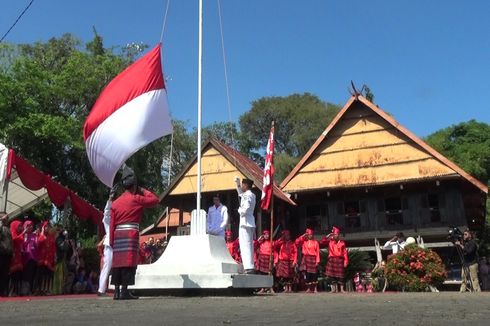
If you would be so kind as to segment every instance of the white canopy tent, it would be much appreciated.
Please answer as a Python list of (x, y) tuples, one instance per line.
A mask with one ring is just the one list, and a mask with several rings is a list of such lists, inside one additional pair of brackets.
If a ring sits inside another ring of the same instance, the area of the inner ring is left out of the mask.
[(40, 190), (34, 191), (27, 189), (22, 183), (15, 168), (12, 168), (11, 174), (9, 179), (7, 179), (7, 173), (9, 149), (4, 145), (0, 143), (0, 212), (6, 212), (10, 219), (14, 218), (22, 214), (48, 197), (47, 189), (41, 188)]

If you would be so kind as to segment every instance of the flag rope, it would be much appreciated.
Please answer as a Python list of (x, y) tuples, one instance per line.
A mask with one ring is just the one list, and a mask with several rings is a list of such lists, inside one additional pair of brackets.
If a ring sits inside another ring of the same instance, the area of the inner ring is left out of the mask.
[[(221, 8), (221, 1), (217, 0), (219, 23), (221, 42), (222, 55), (224, 68), (224, 75), (226, 91), (227, 104), (228, 114), (229, 126), (229, 130), (231, 138), (231, 145), (236, 151), (235, 144), (235, 138), (233, 133), (232, 122), (232, 109), (231, 102), (230, 89), (228, 77), (228, 70), (226, 56), (224, 37), (223, 26), (223, 22)], [(236, 156), (234, 152), (232, 154), (234, 161), (236, 167)]]
[(167, 0), (164, 16), (163, 20), (161, 33), (160, 38), (160, 43), (162, 43), (164, 33), (166, 26), (167, 18), (170, 4), (170, 0)]

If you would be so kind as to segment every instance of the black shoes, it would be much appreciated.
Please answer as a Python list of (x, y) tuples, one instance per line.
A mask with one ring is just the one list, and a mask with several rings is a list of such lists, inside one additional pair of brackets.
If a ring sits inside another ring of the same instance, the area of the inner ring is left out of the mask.
[(255, 274), (255, 270), (253, 269), (247, 269), (243, 272), (246, 274)]
[(121, 289), (120, 295), (118, 300), (135, 300), (140, 298), (136, 296), (135, 295), (134, 297), (128, 289)]

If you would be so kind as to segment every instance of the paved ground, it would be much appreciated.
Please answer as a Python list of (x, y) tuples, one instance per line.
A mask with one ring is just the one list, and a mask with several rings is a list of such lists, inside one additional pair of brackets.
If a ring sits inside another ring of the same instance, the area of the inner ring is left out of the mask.
[(401, 293), (379, 294), (339, 294), (335, 295), (324, 293), (316, 295), (300, 294), (265, 296), (231, 297), (161, 297), (145, 298), (135, 301), (113, 301), (106, 298), (100, 299), (92, 297), (85, 298), (51, 299), (0, 302), (0, 325), (145, 325), (193, 325), (197, 326), (210, 325), (317, 325), (321, 324), (354, 325), (490, 325), (490, 293), (470, 294), (462, 294), (451, 292), (413, 294)]

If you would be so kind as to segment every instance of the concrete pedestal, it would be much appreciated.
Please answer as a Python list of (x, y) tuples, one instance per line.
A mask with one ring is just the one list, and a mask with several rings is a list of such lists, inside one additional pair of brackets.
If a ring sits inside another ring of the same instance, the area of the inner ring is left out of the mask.
[(241, 274), (244, 268), (235, 262), (229, 253), (223, 238), (205, 234), (206, 235), (173, 236), (163, 254), (155, 263), (147, 265), (139, 265), (136, 274), (135, 285), (129, 288), (138, 290), (177, 289), (216, 289), (239, 288), (265, 288), (272, 287), (273, 283), (272, 276)]

